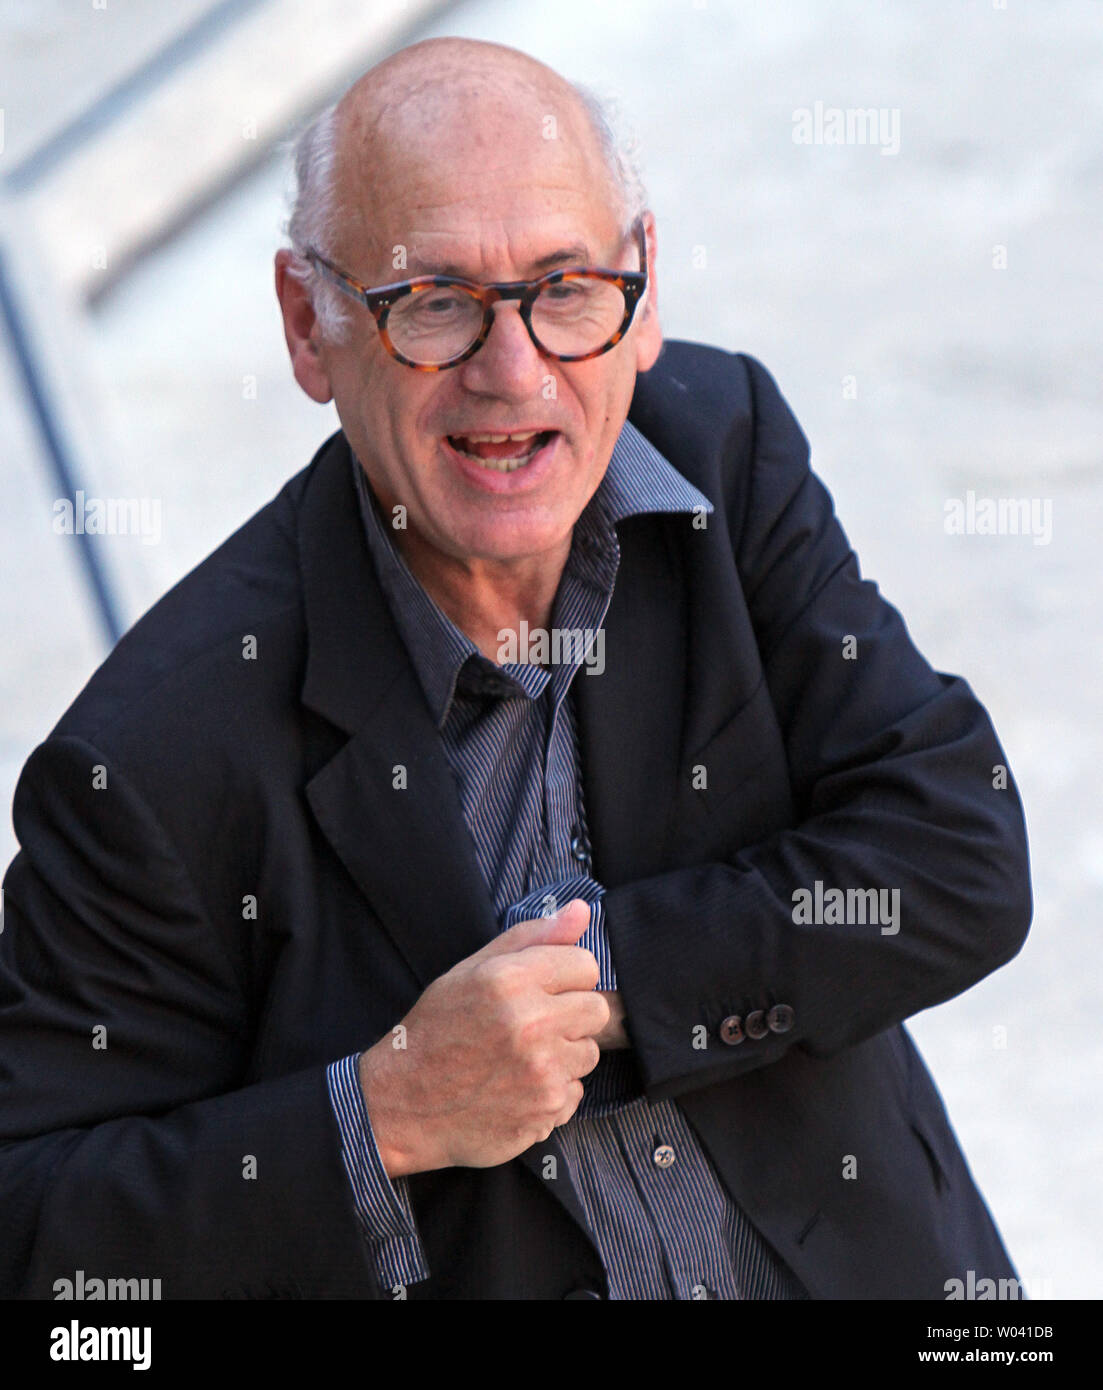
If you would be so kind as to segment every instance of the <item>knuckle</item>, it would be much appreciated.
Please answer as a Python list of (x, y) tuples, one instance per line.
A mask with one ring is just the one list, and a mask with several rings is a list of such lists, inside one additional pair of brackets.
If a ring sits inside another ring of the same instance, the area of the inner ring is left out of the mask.
[(512, 1016), (512, 1042), (515, 1053), (519, 1056), (525, 1058), (529, 1069), (539, 1069), (544, 1061), (540, 1048), (544, 1040), (545, 1026), (542, 1016), (516, 1012)]
[(482, 983), (492, 996), (501, 999), (513, 999), (524, 989), (526, 981), (524, 969), (511, 957), (502, 957), (483, 962), (476, 968), (476, 972), (481, 978)]
[(546, 1058), (540, 1053), (529, 1051), (523, 1058), (522, 1067), (524, 1084), (532, 1091), (539, 1091), (545, 1086), (551, 1077), (551, 1069)]
[(557, 1114), (562, 1110), (564, 1102), (563, 1087), (561, 1083), (551, 1083), (544, 1086), (539, 1093), (538, 1100), (539, 1109), (542, 1113), (551, 1114)]
[(581, 1080), (576, 1079), (571, 1081), (565, 1089), (565, 1103), (561, 1109), (559, 1123), (563, 1123), (571, 1117), (577, 1109), (584, 1095), (584, 1087)]

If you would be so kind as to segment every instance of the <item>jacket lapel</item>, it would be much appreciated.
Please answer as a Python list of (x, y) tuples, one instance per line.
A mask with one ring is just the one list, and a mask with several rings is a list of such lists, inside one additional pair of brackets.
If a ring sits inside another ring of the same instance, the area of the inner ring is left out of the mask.
[(669, 839), (669, 823), (679, 789), (687, 642), (680, 557), (672, 527), (689, 524), (687, 518), (643, 515), (618, 524), (621, 559), (605, 627), (605, 668), (601, 675), (577, 674), (575, 684), (586, 809), (594, 860), (594, 876), (607, 888), (661, 872)]
[(419, 684), (381, 592), (362, 531), (347, 444), (340, 434), (318, 465), (304, 498), (300, 521), (300, 541), (309, 647), (303, 690), (303, 702), (350, 735), (347, 742), (309, 782), (305, 792), (319, 826), (378, 915), (422, 988), (498, 934), (495, 913), (473, 853), (454, 780)]

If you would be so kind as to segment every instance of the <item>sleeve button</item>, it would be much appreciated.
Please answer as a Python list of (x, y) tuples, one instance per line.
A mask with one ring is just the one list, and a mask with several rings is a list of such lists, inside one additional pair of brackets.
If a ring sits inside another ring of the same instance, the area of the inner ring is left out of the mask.
[(747, 1036), (755, 1041), (768, 1036), (769, 1030), (767, 1025), (765, 1012), (760, 1009), (748, 1014), (744, 1022), (744, 1028)]
[(725, 1044), (734, 1045), (741, 1043), (745, 1036), (741, 1018), (737, 1015), (732, 1015), (725, 1018), (720, 1025), (719, 1031), (721, 1039)]

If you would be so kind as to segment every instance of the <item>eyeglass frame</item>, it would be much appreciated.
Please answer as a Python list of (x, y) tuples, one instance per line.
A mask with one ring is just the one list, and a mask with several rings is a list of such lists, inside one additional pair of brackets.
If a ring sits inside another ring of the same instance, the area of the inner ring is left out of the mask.
[[(309, 246), (301, 253), (329, 282), (371, 311), (385, 349), (394, 359), (417, 371), (436, 372), (458, 366), (475, 354), (487, 340), (494, 320), (493, 305), (502, 300), (517, 300), (530, 339), (540, 352), (561, 362), (587, 361), (613, 349), (627, 333), (648, 283), (646, 239), (642, 215), (632, 224), (640, 256), (640, 271), (627, 271), (603, 267), (578, 266), (556, 269), (535, 280), (482, 284), (457, 276), (427, 275), (370, 289)], [(398, 352), (386, 329), (387, 318), (394, 303), (412, 293), (435, 287), (460, 287), (483, 304), (483, 323), (477, 336), (462, 353), (439, 364), (418, 363)], [(604, 345), (588, 353), (565, 355), (552, 352), (540, 343), (531, 323), (531, 311), (540, 293), (549, 286), (580, 276), (598, 278), (618, 286), (625, 299), (625, 316), (616, 331)]]

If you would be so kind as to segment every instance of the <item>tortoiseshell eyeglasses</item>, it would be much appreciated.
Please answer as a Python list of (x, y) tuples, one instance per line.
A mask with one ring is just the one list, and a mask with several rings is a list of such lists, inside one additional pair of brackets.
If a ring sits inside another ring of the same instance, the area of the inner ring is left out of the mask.
[(493, 323), (493, 305), (502, 300), (516, 300), (531, 340), (542, 353), (561, 361), (584, 361), (609, 351), (624, 337), (647, 286), (646, 238), (641, 217), (632, 225), (641, 258), (639, 272), (595, 267), (557, 269), (536, 280), (483, 284), (452, 276), (430, 275), (375, 288), (367, 287), (309, 247), (302, 253), (325, 278), (369, 309), (375, 319), (382, 342), (392, 357), (415, 370), (435, 372), (456, 366), (473, 356), (487, 339)]

